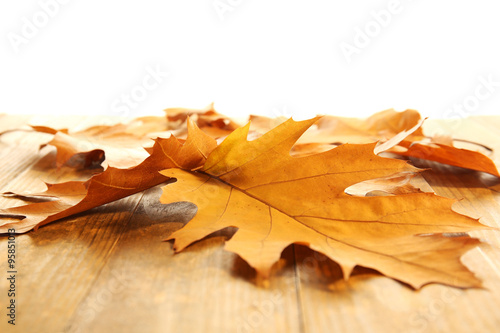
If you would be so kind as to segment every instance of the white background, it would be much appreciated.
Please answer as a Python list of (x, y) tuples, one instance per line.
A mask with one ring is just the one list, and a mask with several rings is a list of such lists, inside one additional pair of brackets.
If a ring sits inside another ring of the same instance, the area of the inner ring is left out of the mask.
[[(392, 6), (390, 1), (297, 1), (231, 0), (167, 1), (26, 0), (22, 1), (2, 1), (0, 8), (0, 113), (77, 114), (136, 116), (162, 113), (163, 108), (176, 106), (202, 108), (213, 101), (220, 112), (234, 116), (241, 116), (252, 113), (271, 116), (284, 115), (300, 118), (321, 114), (363, 117), (387, 108), (403, 110), (411, 107), (430, 117), (458, 117), (481, 114), (500, 114), (500, 3), (496, 1), (460, 1), (400, 0), (395, 13), (379, 24), (372, 13), (380, 13)], [(357, 52), (346, 58), (340, 46), (348, 44), (355, 48), (357, 33), (369, 28), (372, 36), (357, 45)], [(155, 82), (148, 73), (155, 70), (166, 71)], [(132, 96), (131, 105), (122, 101), (124, 95)], [(41, 3), (50, 3), (49, 10), (43, 9)], [(494, 83), (485, 86), (484, 79)], [(26, 27), (35, 24), (35, 30)]]

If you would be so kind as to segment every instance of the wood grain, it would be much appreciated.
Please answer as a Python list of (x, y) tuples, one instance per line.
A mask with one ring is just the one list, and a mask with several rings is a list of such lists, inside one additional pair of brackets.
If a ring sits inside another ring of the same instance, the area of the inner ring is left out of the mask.
[[(16, 237), (18, 256), (18, 309), (16, 326), (7, 325), (5, 313), (7, 282), (4, 277), (6, 270), (6, 237), (0, 239), (0, 332), (304, 332), (496, 332), (500, 326), (500, 232), (480, 231), (472, 233), (489, 244), (468, 252), (462, 261), (484, 281), (485, 289), (463, 290), (440, 285), (429, 285), (418, 291), (371, 270), (358, 267), (348, 281), (343, 280), (338, 265), (327, 258), (302, 246), (291, 246), (286, 249), (267, 288), (257, 286), (253, 269), (235, 255), (223, 250), (224, 240), (230, 238), (234, 230), (226, 229), (198, 242), (179, 254), (173, 254), (172, 243), (162, 241), (189, 220), (196, 208), (187, 202), (161, 206), (158, 200), (160, 189), (156, 187), (149, 190), (46, 226), (37, 231)], [(21, 191), (40, 189), (44, 181), (60, 181), (90, 177), (66, 167), (56, 172), (54, 152), (50, 149), (38, 150), (38, 143), (47, 136), (13, 132), (0, 139), (0, 191)], [(421, 164), (434, 169), (424, 172), (415, 182), (425, 190), (432, 190), (443, 196), (460, 199), (454, 206), (455, 210), (481, 219), (484, 224), (500, 227), (500, 193), (488, 189), (499, 180), (483, 174), (432, 164)], [(500, 117), (475, 117), (457, 122), (428, 120), (425, 130), (430, 132), (449, 133), (466, 140), (471, 140), (500, 149)], [(93, 123), (110, 123), (110, 119), (72, 118), (47, 118), (34, 121), (61, 127), (78, 126), (82, 128)], [(0, 131), (18, 127), (34, 120), (29, 116), (0, 116)], [(0, 198), (1, 207), (23, 204), (19, 199)]]

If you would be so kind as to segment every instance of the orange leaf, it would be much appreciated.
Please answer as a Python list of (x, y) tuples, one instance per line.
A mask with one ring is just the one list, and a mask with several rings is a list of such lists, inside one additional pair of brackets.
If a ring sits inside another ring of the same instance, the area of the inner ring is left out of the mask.
[[(309, 144), (313, 143), (318, 145), (323, 144), (362, 143), (368, 143), (391, 138), (399, 133), (412, 128), (421, 121), (421, 115), (415, 110), (408, 110), (401, 112), (391, 109), (379, 112), (365, 119), (330, 116), (325, 116), (320, 118), (315, 125), (315, 127), (307, 131), (297, 142), (297, 144)], [(274, 119), (258, 116), (251, 116), (250, 120), (252, 121), (251, 130), (261, 132), (265, 132), (287, 119)], [(418, 128), (411, 134), (411, 138), (416, 138), (421, 139), (423, 136), (422, 129)]]
[[(451, 137), (436, 137), (432, 139), (433, 144), (424, 144), (419, 142), (426, 138), (422, 130), (418, 125), (421, 121), (421, 115), (416, 110), (408, 110), (400, 112), (390, 109), (375, 114), (365, 119), (326, 116), (322, 118), (315, 124), (315, 128), (307, 131), (304, 136), (299, 139), (293, 149), (293, 153), (300, 156), (329, 150), (334, 146), (345, 143), (367, 143), (381, 140), (383, 142), (402, 134), (406, 131), (411, 131), (410, 135), (406, 135), (406, 139), (391, 149), (384, 149), (379, 145), (378, 152), (382, 150), (399, 155), (418, 158), (488, 173), (500, 177), (498, 170), (494, 162), (488, 157), (479, 152), (455, 147), (450, 143), (454, 142)], [(256, 125), (252, 125), (252, 129), (259, 132), (269, 129), (271, 125), (280, 120), (262, 117), (252, 116), (251, 119), (256, 121)]]
[(188, 116), (207, 134), (216, 139), (224, 137), (240, 126), (238, 124), (228, 117), (217, 112), (214, 107), (213, 103), (212, 103), (203, 109), (176, 108), (169, 108), (164, 110), (169, 122), (169, 129), (174, 130), (176, 135), (177, 136), (182, 138), (186, 131), (185, 122)]
[(436, 282), (459, 287), (478, 287), (481, 282), (459, 262), (461, 255), (478, 244), (479, 240), (467, 236), (447, 237), (442, 233), (459, 233), (480, 228), (488, 228), (476, 220), (452, 211), (451, 204), (455, 201), (428, 193), (414, 193), (402, 195), (361, 197), (350, 196), (344, 192), (347, 187), (363, 181), (389, 176), (401, 172), (414, 172), (418, 170), (403, 161), (379, 157), (372, 152), (376, 144), (346, 144), (325, 152), (302, 157), (290, 157), (290, 150), (299, 138), (318, 118), (297, 122), (289, 120), (254, 141), (247, 141), (249, 125), (236, 130), (209, 155), (202, 169), (198, 171), (171, 169), (162, 171), (163, 175), (177, 179), (176, 183), (164, 187), (161, 202), (190, 201), (198, 206), (198, 211), (193, 220), (167, 238), (175, 240), (174, 249), (178, 251), (216, 231), (228, 227), (238, 227), (237, 231), (224, 247), (239, 255), (253, 267), (261, 277), (267, 278), (284, 249), (291, 244), (304, 244), (339, 263), (347, 280), (356, 265), (368, 267), (418, 288), (427, 283)]
[(150, 143), (152, 133), (166, 131), (166, 120), (162, 117), (145, 117), (135, 119), (127, 124), (118, 124), (110, 126), (106, 125), (94, 126), (78, 132), (70, 132), (67, 130), (57, 130), (44, 126), (31, 126), (35, 131), (54, 135), (51, 141), (40, 146), (42, 148), (47, 145), (51, 145), (57, 148), (56, 164), (59, 169), (62, 165), (66, 165), (76, 168), (82, 168), (97, 167), (106, 159), (105, 166), (109, 165), (115, 167), (126, 168), (134, 166), (140, 163), (148, 156), (147, 152), (143, 150), (143, 145)]
[(47, 184), (48, 188), (45, 192), (30, 194), (34, 196), (54, 197), (56, 200), (34, 203), (23, 206), (0, 210), (0, 215), (11, 218), (0, 223), (0, 233), (7, 233), (8, 228), (14, 228), (17, 233), (22, 233), (65, 217), (79, 213), (104, 204), (117, 200), (165, 182), (168, 178), (158, 172), (163, 169), (174, 167), (188, 169), (195, 169), (203, 165), (208, 155), (216, 146), (216, 142), (200, 130), (195, 124), (188, 120), (189, 136), (183, 145), (173, 136), (168, 139), (156, 139), (151, 151), (151, 155), (140, 164), (129, 169), (107, 168), (104, 172), (94, 176), (85, 182), (74, 181), (57, 184)]
[(399, 145), (407, 149), (401, 149), (394, 152), (400, 155), (407, 156), (428, 160), (459, 167), (488, 173), (498, 177), (500, 177), (497, 167), (493, 161), (482, 153), (438, 143), (427, 144), (413, 143), (409, 141), (402, 141)]

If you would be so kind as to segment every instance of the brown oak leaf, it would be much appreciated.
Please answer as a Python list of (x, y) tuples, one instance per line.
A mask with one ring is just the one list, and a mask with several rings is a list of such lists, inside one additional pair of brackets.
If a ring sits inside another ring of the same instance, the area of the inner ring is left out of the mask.
[(93, 126), (83, 130), (73, 132), (66, 129), (57, 130), (46, 126), (31, 126), (35, 131), (54, 135), (50, 141), (41, 145), (41, 149), (49, 144), (57, 148), (56, 165), (59, 168), (64, 165), (76, 168), (85, 168), (98, 167), (104, 162), (103, 166), (111, 166), (121, 168), (128, 168), (137, 165), (143, 161), (148, 155), (142, 146), (150, 144), (152, 138), (160, 136), (168, 137), (171, 133), (167, 132), (166, 118), (150, 116), (133, 119), (125, 124), (105, 125)]
[(239, 127), (239, 124), (227, 116), (219, 113), (215, 110), (213, 102), (204, 109), (176, 108), (169, 108), (164, 110), (169, 123), (169, 129), (173, 131), (177, 137), (182, 138), (187, 133), (186, 120), (188, 116), (197, 124), (199, 128), (212, 137), (216, 139), (223, 138)]
[[(402, 172), (414, 172), (418, 170), (404, 161), (379, 157), (373, 153), (376, 144), (346, 144), (325, 152), (302, 157), (291, 157), (290, 150), (302, 134), (319, 119), (296, 122), (290, 119), (252, 142), (247, 140), (249, 125), (234, 131), (209, 155), (202, 168), (196, 171), (173, 169), (161, 171), (164, 176), (175, 178), (176, 182), (163, 187), (162, 203), (189, 201), (198, 206), (197, 214), (186, 226), (170, 235), (169, 240), (175, 240), (174, 249), (179, 252), (194, 242), (226, 227), (237, 227), (237, 232), (225, 245), (226, 249), (237, 254), (255, 268), (260, 277), (266, 279), (285, 248), (291, 244), (301, 244), (326, 255), (340, 265), (347, 280), (356, 265), (372, 268), (390, 277), (407, 283), (415, 288), (434, 282), (460, 287), (476, 287), (482, 284), (460, 261), (460, 256), (481, 242), (462, 233), (471, 230), (488, 227), (469, 217), (454, 212), (451, 208), (453, 200), (430, 193), (415, 193), (385, 196), (350, 196), (344, 192), (347, 187), (366, 180), (385, 177)], [(447, 237), (447, 233), (460, 233), (455, 237)]]
[(391, 152), (404, 156), (413, 157), (468, 169), (478, 171), (485, 172), (500, 178), (500, 175), (496, 165), (489, 157), (477, 151), (455, 147), (447, 144), (437, 143), (421, 143), (404, 140)]
[[(421, 115), (415, 110), (408, 110), (401, 112), (390, 109), (375, 114), (365, 119), (330, 116), (326, 116), (319, 119), (312, 129), (308, 130), (297, 142), (292, 149), (292, 153), (298, 156), (321, 152), (328, 150), (335, 146), (345, 143), (366, 143), (378, 141), (385, 141), (397, 135), (403, 131), (408, 130), (418, 124), (421, 120)], [(478, 151), (455, 147), (453, 137), (437, 137), (429, 138), (425, 136), (423, 130), (419, 128), (409, 135), (392, 149), (387, 150), (387, 152), (409, 157), (413, 157), (478, 171), (485, 172), (500, 177), (497, 166), (491, 158)], [(270, 129), (272, 125), (283, 120), (252, 116), (251, 120), (255, 123), (250, 129), (262, 133)]]
[(190, 169), (195, 169), (202, 166), (208, 155), (216, 146), (216, 141), (205, 134), (192, 122), (188, 118), (188, 126), (189, 134), (187, 139), (183, 144), (173, 136), (167, 139), (157, 138), (151, 150), (151, 155), (138, 165), (132, 168), (124, 169), (109, 167), (103, 172), (84, 182), (78, 181), (73, 181), (56, 184), (47, 184), (47, 190), (43, 192), (26, 194), (27, 197), (47, 197), (53, 199), (43, 202), (37, 202), (22, 206), (4, 209), (0, 209), (0, 214), (4, 219), (0, 220), (0, 233), (7, 233), (9, 228), (14, 228), (17, 233), (22, 233), (65, 217), (76, 214), (125, 197), (165, 182), (169, 178), (159, 173), (163, 169), (172, 167)]

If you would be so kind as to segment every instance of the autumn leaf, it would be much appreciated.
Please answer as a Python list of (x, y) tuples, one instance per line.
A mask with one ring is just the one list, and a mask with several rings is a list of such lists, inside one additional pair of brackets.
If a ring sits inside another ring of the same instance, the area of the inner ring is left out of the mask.
[(8, 228), (15, 228), (16, 233), (23, 233), (62, 218), (82, 212), (142, 191), (166, 181), (168, 178), (158, 172), (166, 168), (179, 167), (190, 170), (202, 166), (208, 155), (216, 146), (216, 141), (206, 135), (193, 123), (188, 119), (189, 136), (183, 145), (173, 136), (167, 139), (157, 138), (151, 150), (151, 155), (138, 165), (132, 168), (124, 169), (109, 167), (103, 172), (94, 176), (85, 182), (74, 181), (57, 184), (47, 184), (47, 190), (40, 193), (31, 193), (24, 196), (31, 197), (44, 197), (56, 199), (48, 201), (31, 203), (27, 205), (0, 210), (0, 216), (11, 217), (0, 222), (0, 233), (7, 233)]
[(41, 149), (48, 145), (54, 146), (57, 150), (56, 167), (67, 165), (76, 168), (85, 168), (98, 167), (104, 162), (103, 167), (111, 166), (121, 168), (128, 168), (137, 165), (149, 156), (142, 146), (150, 144), (152, 137), (165, 132), (164, 136), (168, 136), (166, 132), (166, 119), (162, 117), (155, 117), (151, 116), (134, 119), (126, 124), (105, 125), (93, 126), (80, 131), (72, 132), (66, 129), (58, 130), (44, 126), (31, 126), (35, 131), (54, 135), (50, 141), (41, 145)]
[[(413, 127), (421, 121), (421, 116), (418, 111), (409, 109), (399, 113), (392, 108), (375, 114), (365, 119), (330, 116), (325, 116), (318, 120), (313, 129), (308, 130), (297, 142), (292, 149), (293, 154), (299, 156), (325, 151), (344, 143), (366, 143), (379, 141), (385, 141)], [(387, 151), (398, 155), (418, 158), (464, 168), (488, 173), (500, 177), (498, 170), (494, 162), (487, 156), (477, 151), (455, 147), (451, 137), (443, 138), (428, 138), (420, 127), (409, 135), (396, 146)], [(265, 132), (279, 120), (252, 115), (251, 120), (256, 123), (250, 129), (258, 132)]]
[[(402, 112), (398, 112), (393, 109), (383, 111), (379, 112), (365, 119), (333, 116), (326, 115), (318, 119), (314, 126), (304, 133), (302, 137), (298, 139), (296, 145), (307, 144), (314, 144), (318, 145), (325, 144), (364, 143), (368, 143), (387, 140), (401, 132), (410, 129), (416, 125), (421, 121), (421, 115), (415, 110), (408, 109)], [(251, 130), (263, 133), (267, 132), (280, 123), (287, 120), (283, 118), (268, 118), (260, 116), (250, 116)], [(421, 128), (418, 128), (408, 137), (414, 139), (422, 139), (424, 136)]]
[(459, 148), (445, 144), (437, 143), (421, 143), (404, 140), (398, 145), (403, 148), (393, 150), (393, 152), (403, 156), (413, 157), (428, 160), (472, 170), (485, 172), (495, 176), (500, 177), (498, 170), (494, 162), (488, 157), (480, 152)]
[(346, 188), (345, 192), (348, 194), (358, 196), (392, 195), (415, 193), (423, 193), (422, 190), (411, 183), (412, 179), (418, 174), (411, 172), (404, 172), (382, 178), (368, 180), (358, 183)]
[(201, 170), (191, 171), (177, 168), (162, 171), (163, 175), (178, 180), (173, 184), (163, 187), (162, 203), (189, 201), (199, 206), (194, 219), (167, 239), (175, 240), (174, 249), (179, 252), (194, 242), (226, 227), (235, 227), (239, 229), (225, 245), (226, 249), (237, 254), (255, 268), (259, 276), (266, 279), (285, 248), (291, 244), (301, 244), (326, 255), (340, 265), (347, 280), (356, 265), (372, 268), (390, 277), (407, 283), (415, 288), (434, 282), (460, 287), (478, 287), (481, 282), (459, 261), (462, 254), (479, 244), (479, 240), (460, 234), (447, 238), (448, 233), (460, 233), (480, 228), (488, 228), (476, 220), (455, 212), (450, 208), (454, 201), (431, 193), (415, 193), (400, 195), (359, 197), (347, 195), (344, 189), (363, 181), (385, 177), (402, 172), (415, 172), (417, 169), (403, 161), (379, 157), (373, 153), (376, 144), (346, 144), (325, 152), (302, 157), (293, 157), (288, 153), (301, 135), (318, 119), (297, 122), (289, 120), (254, 141), (247, 141), (249, 125), (234, 131), (209, 155)]
[(169, 108), (164, 110), (169, 124), (169, 129), (173, 131), (178, 138), (183, 138), (187, 131), (186, 120), (188, 117), (197, 124), (199, 128), (214, 139), (224, 138), (234, 130), (240, 127), (237, 123), (227, 116), (219, 113), (215, 110), (213, 102), (204, 109), (176, 108)]
[(212, 104), (203, 110), (180, 108), (165, 109), (166, 117), (148, 116), (133, 119), (126, 123), (121, 123), (113, 125), (105, 125), (93, 126), (80, 131), (70, 131), (66, 129), (59, 130), (45, 126), (31, 126), (34, 131), (54, 135), (50, 141), (41, 145), (41, 149), (48, 145), (54, 146), (57, 150), (56, 166), (59, 168), (65, 165), (76, 168), (87, 168), (98, 167), (102, 164), (105, 168), (111, 166), (121, 168), (128, 168), (136, 165), (143, 161), (148, 155), (143, 147), (150, 144), (152, 137), (167, 137), (173, 134), (180, 139), (185, 139), (188, 131), (187, 118), (191, 116), (191, 120), (206, 133), (215, 139), (225, 137), (239, 126), (228, 117), (217, 113)]

